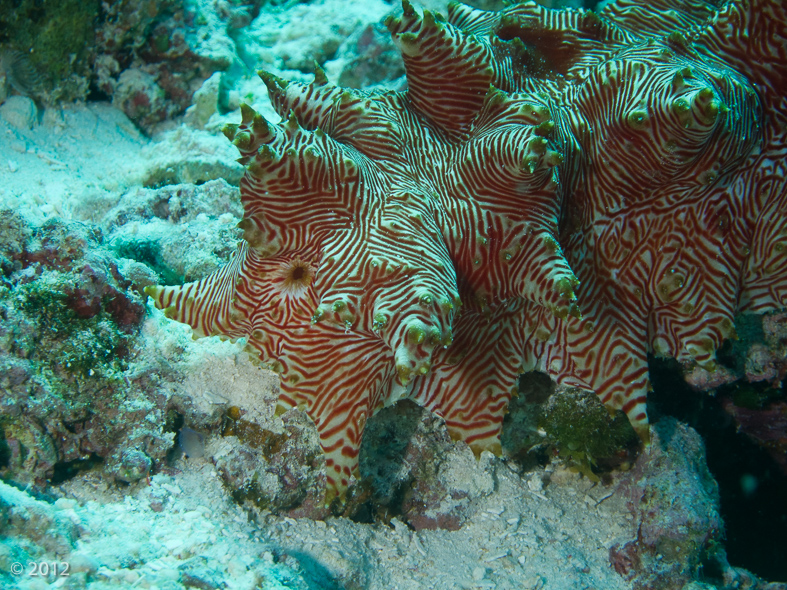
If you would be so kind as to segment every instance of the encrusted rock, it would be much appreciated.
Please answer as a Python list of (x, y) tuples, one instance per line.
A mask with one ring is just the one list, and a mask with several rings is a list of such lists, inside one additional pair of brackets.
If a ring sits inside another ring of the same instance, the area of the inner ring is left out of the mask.
[(696, 432), (679, 422), (665, 418), (653, 426), (654, 436), (648, 451), (643, 453), (630, 471), (622, 475), (618, 488), (627, 498), (637, 533), (637, 540), (610, 548), (610, 559), (612, 566), (638, 589), (655, 588), (678, 588), (695, 579), (703, 564), (726, 564), (726, 558), (721, 549), (724, 527), (720, 514), (718, 486), (707, 468), (703, 442)]

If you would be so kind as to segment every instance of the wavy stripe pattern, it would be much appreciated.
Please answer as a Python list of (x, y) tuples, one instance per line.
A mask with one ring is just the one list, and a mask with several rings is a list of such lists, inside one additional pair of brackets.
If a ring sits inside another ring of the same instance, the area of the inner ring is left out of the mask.
[(761, 313), (787, 307), (787, 13), (778, 0), (732, 0), (720, 6), (701, 0), (616, 0), (597, 14), (579, 10), (553, 11), (528, 1), (495, 14), (452, 4), (446, 21), (429, 11), (419, 12), (405, 0), (402, 15), (386, 23), (405, 60), (409, 91), (377, 93), (337, 88), (318, 67), (313, 84), (291, 83), (261, 72), (281, 123), (271, 124), (244, 104), (241, 123), (225, 128), (248, 170), (241, 184), (244, 240), (228, 265), (203, 280), (178, 287), (151, 287), (146, 290), (170, 318), (192, 325), (196, 334), (246, 338), (250, 352), (282, 376), (281, 406), (303, 408), (317, 427), (326, 462), (327, 501), (343, 495), (356, 473), (364, 422), (380, 408), (407, 396), (444, 418), (449, 433), (475, 450), (499, 452), (502, 420), (519, 374), (538, 367), (560, 382), (595, 391), (610, 409), (624, 411), (643, 438), (647, 440), (648, 353), (714, 370), (716, 349), (734, 333), (734, 317), (740, 311)]

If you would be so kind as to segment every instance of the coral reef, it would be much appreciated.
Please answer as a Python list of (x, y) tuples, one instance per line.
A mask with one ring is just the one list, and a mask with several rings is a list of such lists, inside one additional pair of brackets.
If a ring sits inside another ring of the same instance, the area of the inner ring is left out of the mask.
[(18, 2), (3, 0), (0, 4), (0, 72), (4, 73), (0, 103), (8, 92), (7, 85), (20, 94), (33, 95), (48, 104), (83, 100), (92, 94), (106, 96), (144, 130), (150, 131), (155, 124), (183, 112), (191, 103), (192, 95), (202, 81), (217, 69), (226, 69), (235, 55), (231, 47), (221, 53), (200, 53), (194, 42), (186, 38), (190, 18), (195, 16), (186, 11), (183, 0), (154, 0), (109, 2), (70, 0), (45, 4), (30, 0)]
[(380, 23), (375, 23), (357, 31), (346, 40), (339, 49), (339, 53), (350, 56), (338, 79), (338, 85), (355, 88), (365, 88), (384, 85), (390, 88), (398, 89), (404, 77), (404, 66), (400, 55), (396, 47), (391, 40), (387, 31)]
[[(230, 253), (239, 233), (235, 225), (242, 216), (242, 209), (237, 197), (237, 190), (222, 180), (207, 182), (198, 186), (190, 184), (176, 184), (157, 189), (134, 189), (98, 220), (107, 233), (107, 240), (115, 254), (121, 258), (133, 260), (145, 265), (169, 283), (192, 279), (213, 272)], [(201, 248), (193, 248), (192, 243), (199, 239)], [(147, 286), (140, 281), (140, 287)]]
[(244, 240), (228, 265), (203, 280), (180, 287), (151, 287), (146, 290), (168, 317), (191, 325), (196, 334), (246, 338), (250, 352), (282, 375), (281, 409), (302, 407), (316, 424), (326, 459), (330, 497), (343, 494), (357, 470), (358, 451), (366, 420), (381, 408), (407, 397), (443, 418), (452, 437), (466, 441), (475, 452), (500, 451), (500, 427), (519, 374), (539, 367), (560, 383), (595, 392), (610, 410), (623, 411), (642, 438), (647, 438), (648, 352), (714, 370), (716, 349), (735, 334), (735, 313), (765, 313), (787, 305), (785, 130), (785, 62), (767, 57), (784, 50), (787, 34), (785, 7), (775, 0), (737, 0), (725, 4), (619, 1), (594, 14), (580, 10), (552, 11), (527, 2), (494, 14), (452, 3), (446, 21), (427, 10), (421, 15), (405, 1), (403, 15), (386, 22), (405, 62), (408, 91), (378, 93), (344, 90), (329, 83), (319, 68), (311, 85), (261, 74), (283, 122), (273, 125), (244, 105), (241, 124), (226, 128), (248, 170), (241, 183)]
[(739, 432), (745, 433), (756, 443), (768, 451), (783, 472), (787, 473), (787, 412), (786, 393), (782, 384), (787, 373), (787, 315), (783, 312), (774, 312), (763, 315), (746, 314), (736, 317), (737, 340), (726, 342), (718, 352), (719, 364), (710, 370), (698, 366), (690, 367), (684, 374), (686, 382), (693, 388), (699, 390), (714, 389), (726, 412), (735, 420)]
[(161, 459), (171, 444), (171, 434), (162, 433), (163, 418), (156, 424), (156, 406), (129, 367), (134, 338), (145, 312), (140, 297), (120, 271), (113, 259), (97, 247), (101, 233), (81, 225), (52, 220), (40, 226), (31, 225), (15, 213), (4, 210), (0, 216), (3, 245), (0, 255), (1, 280), (0, 287), (0, 391), (2, 444), (6, 451), (0, 470), (4, 477), (40, 484), (105, 460), (108, 472), (127, 482), (147, 477), (154, 459)]
[(94, 29), (99, 17), (100, 5), (99, 0), (65, 0), (61, 2), (43, 4), (34, 0), (3, 0), (0, 4), (0, 39), (5, 51), (20, 53), (29, 58), (29, 66), (42, 80), (36, 93), (48, 98), (52, 102), (59, 100), (67, 101), (86, 96), (89, 88), (90, 63), (93, 50)]
[[(719, 537), (718, 498), (703, 461), (702, 442), (692, 430), (670, 420), (658, 424), (651, 451), (640, 455), (631, 471), (615, 474), (610, 486), (599, 486), (554, 464), (534, 471), (529, 479), (522, 479), (504, 462), (488, 455), (477, 463), (466, 445), (459, 443), (462, 459), (444, 467), (453, 474), (444, 480), (464, 488), (466, 519), (459, 531), (412, 530), (395, 517), (385, 526), (366, 526), (342, 517), (320, 520), (281, 517), (235, 505), (223, 491), (215, 467), (203, 459), (185, 469), (153, 474), (148, 485), (126, 487), (121, 494), (95, 471), (51, 488), (36, 496), (0, 481), (0, 581), (6, 588), (38, 588), (8, 574), (13, 561), (69, 562), (69, 588), (129, 587), (212, 588), (234, 585), (239, 588), (382, 588), (463, 587), (531, 588), (546, 584), (560, 588), (595, 587), (623, 590), (641, 581), (653, 588), (685, 587), (700, 590), (710, 585), (683, 586), (701, 566), (704, 580), (718, 581), (719, 588), (781, 588), (760, 583), (754, 576), (729, 567), (714, 540)], [(429, 412), (406, 403), (407, 411), (387, 423), (401, 425), (405, 413)], [(627, 583), (610, 565), (626, 568)], [(677, 484), (682, 493), (677, 502), (669, 491)], [(53, 584), (58, 578), (50, 574), (46, 581)], [(617, 555), (624, 548), (630, 559)]]

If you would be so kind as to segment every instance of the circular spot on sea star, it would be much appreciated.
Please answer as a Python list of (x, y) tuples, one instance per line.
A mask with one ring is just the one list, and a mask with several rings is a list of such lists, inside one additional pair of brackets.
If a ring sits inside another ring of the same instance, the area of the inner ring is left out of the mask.
[(277, 274), (280, 289), (285, 296), (292, 297), (299, 297), (304, 294), (311, 284), (315, 276), (315, 270), (310, 263), (299, 258), (285, 262), (280, 268)]

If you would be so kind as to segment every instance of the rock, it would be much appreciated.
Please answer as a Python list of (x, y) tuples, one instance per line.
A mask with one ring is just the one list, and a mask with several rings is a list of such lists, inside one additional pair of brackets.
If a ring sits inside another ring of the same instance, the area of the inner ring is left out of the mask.
[(121, 73), (115, 86), (113, 96), (113, 106), (121, 110), (144, 131), (150, 132), (154, 125), (174, 115), (177, 110), (167, 101), (164, 91), (158, 84), (155, 77), (141, 69), (128, 69)]
[(699, 435), (689, 427), (671, 418), (665, 418), (652, 427), (653, 438), (647, 451), (642, 453), (630, 471), (622, 475), (617, 489), (626, 497), (638, 533), (636, 540), (610, 547), (610, 561), (615, 570), (637, 588), (679, 588), (695, 579), (698, 571), (703, 563), (726, 563), (726, 557), (719, 552), (723, 538), (724, 526), (719, 512), (720, 506), (718, 487), (707, 467), (703, 442)]
[(201, 87), (194, 93), (193, 100), (193, 105), (186, 110), (186, 121), (191, 123), (196, 127), (202, 129), (217, 110), (219, 102), (219, 98), (222, 74), (217, 72), (204, 81)]
[[(0, 537), (13, 539), (30, 551), (33, 558), (45, 553), (68, 554), (73, 547), (79, 534), (77, 525), (66, 516), (61, 514), (49, 503), (34, 498), (23, 491), (0, 481)], [(25, 544), (25, 540), (32, 542)]]
[(24, 96), (9, 96), (0, 106), (0, 115), (7, 122), (14, 127), (21, 130), (28, 130), (33, 128), (37, 122), (38, 116), (38, 110), (33, 100)]
[(113, 473), (118, 480), (128, 483), (132, 483), (149, 476), (152, 465), (151, 459), (144, 453), (136, 449), (127, 449), (122, 452), (119, 461), (110, 467), (110, 472)]

